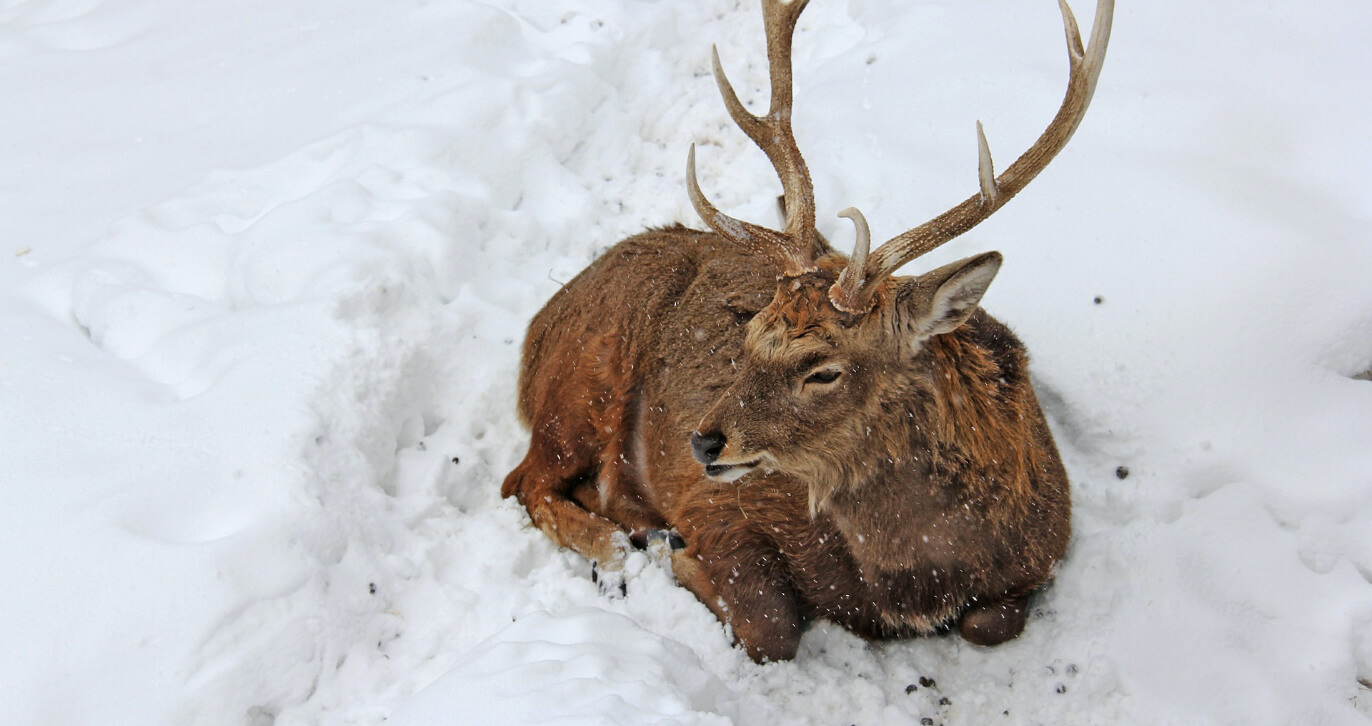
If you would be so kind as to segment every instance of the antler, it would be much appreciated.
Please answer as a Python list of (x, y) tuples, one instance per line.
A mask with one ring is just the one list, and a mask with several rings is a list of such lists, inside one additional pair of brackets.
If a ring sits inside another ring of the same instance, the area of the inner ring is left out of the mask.
[(1084, 117), (1095, 89), (1108, 43), (1115, 0), (1098, 0), (1089, 46), (1084, 49), (1077, 23), (1065, 0), (1059, 0), (1067, 38), (1070, 68), (1066, 95), (1056, 115), (1038, 139), (997, 178), (994, 173), (988, 145), (980, 123), (977, 124), (980, 192), (933, 219), (890, 240), (869, 255), (856, 253), (829, 293), (832, 303), (841, 310), (857, 313), (866, 311), (879, 284), (901, 266), (966, 232), (995, 212), (1032, 181), (1065, 146)]
[(690, 198), (697, 212), (713, 230), (752, 251), (773, 259), (785, 276), (796, 276), (814, 269), (815, 211), (812, 182), (792, 132), (792, 38), (796, 22), (809, 0), (762, 0), (767, 42), (771, 91), (770, 108), (765, 116), (755, 116), (744, 107), (725, 75), (716, 48), (712, 49), (713, 72), (731, 118), (769, 158), (783, 185), (786, 220), (785, 232), (778, 232), (732, 218), (719, 211), (704, 197), (696, 180), (693, 145), (688, 156), (687, 179)]

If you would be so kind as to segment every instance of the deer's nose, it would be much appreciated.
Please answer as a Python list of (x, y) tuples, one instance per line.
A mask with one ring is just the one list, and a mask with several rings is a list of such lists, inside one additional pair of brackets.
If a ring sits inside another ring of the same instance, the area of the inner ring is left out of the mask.
[(719, 457), (726, 443), (726, 437), (718, 430), (704, 433), (696, 432), (691, 433), (690, 441), (693, 455), (696, 460), (705, 465), (714, 463)]

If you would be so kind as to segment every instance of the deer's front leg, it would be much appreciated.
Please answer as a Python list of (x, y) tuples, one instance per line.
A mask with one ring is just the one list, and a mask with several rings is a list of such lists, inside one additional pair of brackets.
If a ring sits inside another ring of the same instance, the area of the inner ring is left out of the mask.
[(554, 438), (535, 432), (526, 457), (505, 479), (501, 492), (504, 497), (515, 496), (528, 512), (533, 523), (555, 543), (570, 548), (593, 562), (603, 589), (610, 591), (622, 589), (622, 570), (626, 554), (630, 547), (627, 534), (613, 521), (588, 511), (571, 498), (572, 490), (587, 477), (595, 474), (595, 462), (576, 455), (575, 451), (558, 445)]
[(706, 528), (683, 533), (688, 546), (672, 552), (672, 567), (677, 580), (696, 595), (721, 621), (732, 628), (736, 643), (744, 647), (749, 656), (758, 663), (793, 659), (805, 627), (796, 593), (790, 582), (789, 571), (773, 543), (767, 538), (740, 526), (721, 523), (719, 513), (697, 520), (711, 522)]

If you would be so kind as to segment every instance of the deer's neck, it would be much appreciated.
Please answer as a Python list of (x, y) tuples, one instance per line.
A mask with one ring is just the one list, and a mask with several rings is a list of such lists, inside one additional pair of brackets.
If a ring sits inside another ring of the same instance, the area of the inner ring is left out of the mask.
[(962, 560), (992, 530), (1014, 517), (1010, 509), (1025, 503), (1033, 452), (1016, 449), (1011, 442), (1028, 440), (1022, 429), (1038, 419), (1025, 409), (1024, 358), (1016, 340), (1000, 349), (980, 344), (977, 326), (931, 339), (925, 352), (932, 359), (931, 374), (924, 384), (903, 392), (901, 402), (888, 402), (884, 409), (901, 411), (881, 438), (901, 444), (874, 454), (872, 464), (845, 486), (836, 487), (825, 507), (866, 573), (946, 566)]

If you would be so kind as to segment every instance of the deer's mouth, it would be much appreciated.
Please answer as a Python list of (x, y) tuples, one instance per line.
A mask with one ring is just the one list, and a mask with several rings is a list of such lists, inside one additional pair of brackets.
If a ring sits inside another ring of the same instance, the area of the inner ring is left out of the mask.
[(736, 464), (709, 464), (705, 466), (706, 475), (712, 479), (727, 483), (731, 483), (753, 471), (760, 463), (760, 459), (749, 462)]

